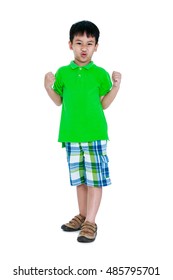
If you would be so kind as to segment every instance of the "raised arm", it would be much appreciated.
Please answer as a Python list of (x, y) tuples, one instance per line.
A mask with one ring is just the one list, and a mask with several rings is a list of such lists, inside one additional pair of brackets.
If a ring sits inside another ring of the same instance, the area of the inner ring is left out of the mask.
[(121, 81), (121, 74), (119, 72), (113, 71), (112, 76), (112, 80), (113, 84), (112, 88), (109, 93), (104, 96), (101, 100), (102, 105), (103, 109), (107, 109), (113, 101), (115, 98), (119, 90)]
[(62, 104), (62, 99), (60, 95), (55, 92), (52, 88), (52, 86), (55, 80), (55, 77), (53, 73), (52, 72), (48, 72), (45, 76), (44, 83), (45, 88), (49, 96), (56, 105), (59, 106)]

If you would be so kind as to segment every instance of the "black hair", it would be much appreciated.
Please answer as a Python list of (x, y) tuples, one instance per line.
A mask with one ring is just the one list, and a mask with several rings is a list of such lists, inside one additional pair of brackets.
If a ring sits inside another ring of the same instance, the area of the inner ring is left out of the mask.
[(100, 33), (100, 32), (97, 26), (93, 23), (89, 21), (83, 20), (85, 21), (81, 21), (76, 23), (71, 26), (70, 31), (70, 42), (72, 42), (74, 38), (74, 36), (79, 34), (83, 35), (85, 32), (88, 38), (90, 36), (95, 37), (96, 43), (97, 45), (99, 37)]

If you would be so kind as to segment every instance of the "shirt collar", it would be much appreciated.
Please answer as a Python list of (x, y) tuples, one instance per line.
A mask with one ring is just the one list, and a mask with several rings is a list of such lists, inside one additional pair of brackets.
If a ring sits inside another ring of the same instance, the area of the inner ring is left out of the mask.
[(77, 65), (74, 61), (71, 61), (70, 65), (72, 69), (80, 68), (81, 66), (81, 68), (90, 69), (93, 65), (94, 64), (93, 61), (92, 61), (86, 65), (82, 66)]

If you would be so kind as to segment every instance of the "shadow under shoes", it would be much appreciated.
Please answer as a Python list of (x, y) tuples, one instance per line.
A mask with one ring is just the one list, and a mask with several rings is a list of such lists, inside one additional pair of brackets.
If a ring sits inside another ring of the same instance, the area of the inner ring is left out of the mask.
[(81, 229), (81, 227), (85, 220), (85, 217), (80, 214), (78, 215), (76, 215), (72, 220), (67, 223), (62, 225), (61, 228), (62, 230), (70, 232), (75, 231), (77, 231)]
[(93, 242), (95, 240), (97, 233), (97, 225), (95, 223), (91, 223), (87, 221), (85, 222), (84, 222), (81, 228), (81, 230), (77, 239), (77, 241), (85, 243)]

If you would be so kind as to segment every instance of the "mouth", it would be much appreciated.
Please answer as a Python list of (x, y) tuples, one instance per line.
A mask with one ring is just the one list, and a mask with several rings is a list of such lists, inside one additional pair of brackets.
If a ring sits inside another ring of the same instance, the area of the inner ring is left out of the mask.
[(81, 55), (84, 59), (87, 55), (86, 53), (81, 53)]

